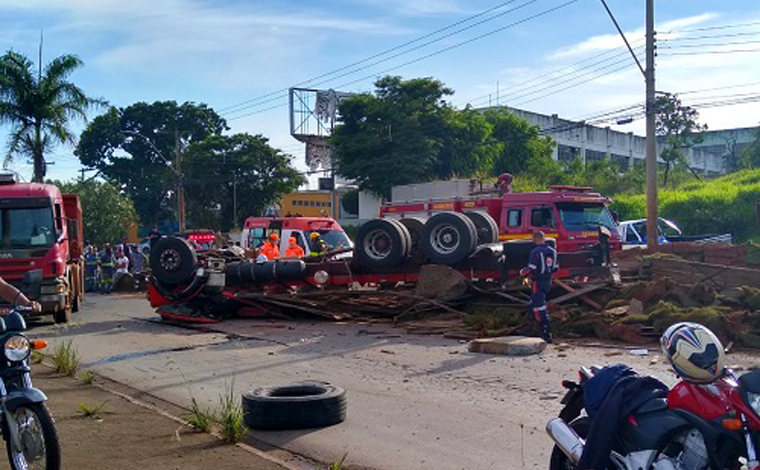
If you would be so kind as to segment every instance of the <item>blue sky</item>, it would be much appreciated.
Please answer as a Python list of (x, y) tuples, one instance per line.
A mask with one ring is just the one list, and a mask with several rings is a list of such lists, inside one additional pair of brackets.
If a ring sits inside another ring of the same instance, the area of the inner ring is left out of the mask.
[[(101, 97), (120, 107), (139, 101), (168, 100), (205, 102), (219, 110), (268, 94), (391, 48), (506, 2), (499, 0), (326, 0), (319, 2), (279, 1), (119, 0), (0, 0), (0, 50), (14, 49), (36, 58), (40, 30), (44, 30), (44, 59), (73, 52), (83, 59), (86, 67), (72, 77), (90, 95)], [(330, 89), (366, 76), (381, 76), (385, 70), (503, 27), (507, 29), (391, 72), (406, 77), (433, 76), (457, 91), (451, 102), (482, 104), (495, 103), (497, 82), (501, 103), (575, 119), (634, 104), (643, 100), (643, 79), (631, 60), (618, 48), (623, 46), (599, 0), (580, 0), (549, 13), (530, 19), (569, 0), (517, 0), (463, 25), (457, 29), (485, 20), (483, 24), (350, 75), (319, 85)], [(692, 91), (682, 97), (688, 103), (703, 103), (729, 95), (760, 94), (760, 5), (754, 0), (658, 0), (656, 12), (660, 44), (658, 62), (658, 91)], [(276, 146), (296, 156), (296, 165), (304, 169), (302, 146), (289, 136), (287, 106), (264, 110), (287, 102), (287, 96), (274, 95), (272, 101), (226, 114), (233, 132), (264, 133)], [(702, 119), (712, 129), (760, 124), (760, 102), (700, 109)], [(608, 0), (631, 42), (643, 39), (644, 0)], [(53, 154), (49, 177), (72, 178), (80, 167), (70, 147), (59, 146)], [(373, 79), (365, 79), (339, 90), (353, 92), (371, 90)], [(19, 160), (11, 166), (28, 178), (32, 167)], [(620, 129), (642, 133), (644, 124), (639, 120)], [(0, 126), (0, 145), (9, 129)], [(733, 87), (724, 91), (711, 89), (724, 86)], [(720, 53), (699, 55), (707, 50)]]

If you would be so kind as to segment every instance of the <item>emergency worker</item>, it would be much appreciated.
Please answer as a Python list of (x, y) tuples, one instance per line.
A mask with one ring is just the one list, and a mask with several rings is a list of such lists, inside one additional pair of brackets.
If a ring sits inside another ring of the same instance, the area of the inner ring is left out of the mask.
[(323, 256), (328, 248), (326, 243), (318, 232), (312, 232), (309, 237), (310, 241), (310, 247), (311, 256)]
[(98, 259), (97, 252), (97, 248), (93, 246), (88, 246), (85, 255), (85, 292), (92, 292), (97, 291)]
[(305, 257), (305, 252), (303, 248), (298, 245), (295, 237), (289, 237), (288, 241), (288, 245), (285, 252), (285, 259), (301, 259)]
[(278, 247), (280, 239), (278, 234), (273, 232), (269, 234), (269, 239), (261, 248), (261, 255), (266, 256), (268, 260), (275, 260), (280, 257), (279, 246)]
[(114, 263), (113, 265), (113, 253), (110, 244), (106, 244), (103, 252), (100, 256), (99, 262), (101, 270), (100, 289), (100, 294), (106, 294), (111, 292), (113, 287)]
[(546, 342), (551, 343), (550, 321), (547, 306), (547, 301), (546, 297), (552, 286), (552, 274), (559, 268), (556, 250), (545, 243), (545, 236), (543, 232), (538, 231), (533, 234), (533, 241), (536, 246), (530, 254), (528, 267), (521, 269), (520, 275), (530, 278), (532, 291), (530, 307), (535, 320), (540, 323), (542, 330), (542, 337)]

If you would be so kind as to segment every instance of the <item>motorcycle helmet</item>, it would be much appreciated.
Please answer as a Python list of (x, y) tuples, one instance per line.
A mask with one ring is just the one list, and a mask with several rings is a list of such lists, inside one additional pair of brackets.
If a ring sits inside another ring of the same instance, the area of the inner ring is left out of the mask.
[(692, 383), (703, 384), (713, 382), (723, 374), (725, 358), (724, 349), (720, 341), (709, 329), (702, 325), (694, 323), (682, 322), (670, 326), (661, 337), (661, 344), (663, 353), (667, 358), (675, 371), (684, 380)]

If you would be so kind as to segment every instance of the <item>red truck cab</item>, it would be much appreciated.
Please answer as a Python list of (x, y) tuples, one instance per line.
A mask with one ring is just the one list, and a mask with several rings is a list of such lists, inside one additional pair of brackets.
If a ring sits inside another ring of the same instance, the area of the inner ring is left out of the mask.
[(309, 252), (309, 242), (311, 233), (317, 232), (328, 246), (328, 249), (333, 250), (353, 248), (353, 244), (339, 223), (332, 218), (318, 217), (250, 217), (245, 221), (242, 233), (242, 247), (246, 249), (253, 249), (267, 241), (269, 234), (276, 233), (280, 238), (280, 252), (284, 253), (290, 237), (295, 238), (297, 244), (303, 248), (305, 252)]
[(83, 297), (82, 244), (82, 211), (77, 195), (63, 195), (58, 187), (46, 184), (16, 182), (12, 175), (0, 175), (0, 276), (8, 282), (19, 287), (26, 271), (38, 269), (42, 270), (43, 278), (39, 300), (45, 314), (52, 314), (58, 323), (70, 321), (72, 311), (77, 311)]
[(485, 211), (492, 217), (499, 227), (499, 240), (529, 239), (535, 231), (542, 231), (556, 242), (557, 250), (561, 252), (578, 252), (599, 242), (599, 228), (603, 227), (611, 232), (609, 241), (611, 250), (621, 250), (621, 241), (611, 214), (607, 206), (612, 200), (592, 191), (590, 187), (562, 186), (550, 186), (548, 191), (534, 192), (512, 192), (507, 183), (494, 190), (473, 191), (467, 197), (443, 198), (420, 200), (394, 201), (381, 206), (380, 216), (386, 218), (420, 217), (427, 218), (436, 213), (448, 211), (460, 212)]

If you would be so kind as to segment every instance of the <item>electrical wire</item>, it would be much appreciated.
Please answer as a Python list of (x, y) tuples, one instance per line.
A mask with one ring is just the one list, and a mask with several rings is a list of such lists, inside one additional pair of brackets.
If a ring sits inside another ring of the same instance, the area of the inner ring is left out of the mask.
[[(383, 56), (389, 53), (399, 50), (450, 29), (497, 10), (518, 0), (510, 0), (458, 21), (412, 40), (357, 61), (306, 80), (297, 83), (293, 86), (302, 86), (307, 85), (315, 81), (369, 61)], [(219, 109), (220, 112), (228, 111), (232, 108), (236, 108), (242, 105), (254, 102), (281, 92), (287, 92), (290, 88), (285, 88), (280, 90), (263, 95), (229, 106)]]
[[(463, 46), (493, 35), (513, 27), (543, 16), (569, 6), (581, 0), (569, 0), (553, 7), (498, 28), (452, 45), (424, 55), (387, 69), (340, 85), (336, 87), (340, 89), (392, 71), (444, 53)], [(288, 105), (288, 102), (265, 109), (228, 118), (228, 120), (234, 120), (256, 114), (273, 109)]]
[(738, 23), (718, 26), (697, 28), (681, 29), (677, 29), (671, 30), (661, 33), (666, 34), (682, 32), (692, 32), (707, 31), (729, 29), (760, 25), (760, 21), (756, 22), (744, 23)]
[(701, 55), (722, 54), (745, 53), (749, 53), (760, 52), (760, 48), (755, 49), (738, 49), (722, 51), (713, 51), (691, 52), (666, 52), (665, 55), (670, 56), (680, 56)]

